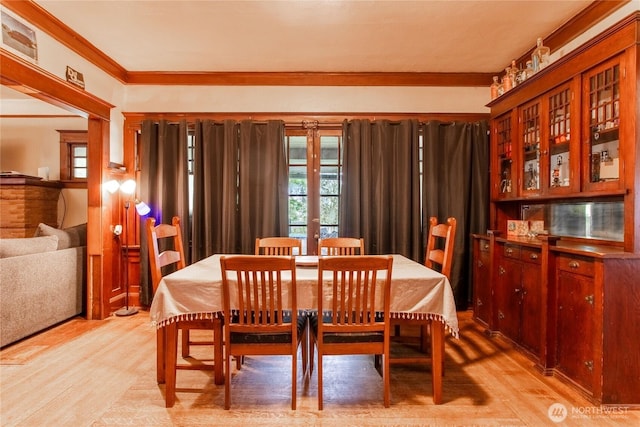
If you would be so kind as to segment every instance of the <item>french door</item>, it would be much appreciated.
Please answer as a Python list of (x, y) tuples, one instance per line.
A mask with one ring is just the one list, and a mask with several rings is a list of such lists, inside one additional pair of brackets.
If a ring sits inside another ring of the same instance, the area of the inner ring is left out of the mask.
[(303, 243), (303, 254), (316, 255), (319, 238), (338, 237), (339, 199), (341, 188), (343, 142), (341, 126), (325, 127), (315, 127), (305, 129), (286, 129), (286, 136), (289, 164), (289, 236), (301, 239)]

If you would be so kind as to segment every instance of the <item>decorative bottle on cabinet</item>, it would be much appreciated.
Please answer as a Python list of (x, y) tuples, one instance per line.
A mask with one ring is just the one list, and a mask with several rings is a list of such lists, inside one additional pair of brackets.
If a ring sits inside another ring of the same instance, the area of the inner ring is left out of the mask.
[(532, 61), (534, 72), (537, 72), (549, 65), (550, 61), (550, 48), (543, 45), (543, 41), (542, 38), (537, 38), (537, 46), (534, 50), (532, 54)]
[(503, 76), (502, 83), (504, 92), (506, 92), (510, 90), (513, 86), (513, 82), (511, 80), (511, 76), (510, 67), (505, 68), (505, 75)]
[(512, 86), (513, 87), (517, 86), (520, 83), (519, 78), (520, 71), (517, 65), (515, 60), (512, 60), (511, 66), (508, 70)]
[(500, 87), (499, 79), (498, 75), (493, 77), (493, 82), (490, 87), (491, 93), (491, 98), (492, 100), (496, 99), (499, 95), (499, 91)]

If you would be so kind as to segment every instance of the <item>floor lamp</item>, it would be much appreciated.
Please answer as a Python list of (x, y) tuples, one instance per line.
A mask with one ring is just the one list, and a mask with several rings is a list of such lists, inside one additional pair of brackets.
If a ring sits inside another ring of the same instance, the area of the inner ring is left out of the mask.
[[(115, 193), (118, 189), (128, 197), (124, 204), (124, 231), (123, 235), (116, 233), (121, 238), (121, 246), (124, 242), (124, 249), (123, 253), (124, 259), (124, 267), (123, 271), (125, 291), (125, 306), (114, 313), (117, 316), (130, 316), (136, 314), (138, 311), (137, 307), (129, 307), (129, 278), (128, 274), (129, 264), (129, 247), (127, 242), (128, 232), (128, 218), (131, 201), (131, 196), (135, 194), (136, 182), (131, 179), (125, 181), (121, 184), (114, 180), (108, 182), (104, 185), (111, 194)], [(141, 216), (147, 215), (151, 210), (144, 202), (136, 200), (135, 202), (136, 212)]]

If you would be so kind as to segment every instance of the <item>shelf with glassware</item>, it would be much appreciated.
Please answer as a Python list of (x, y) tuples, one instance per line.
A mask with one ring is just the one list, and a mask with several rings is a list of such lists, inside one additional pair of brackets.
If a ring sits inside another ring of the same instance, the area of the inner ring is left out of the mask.
[[(493, 127), (495, 144), (493, 153), (496, 153), (494, 172), (501, 178), (499, 182), (494, 184), (494, 200), (505, 200), (530, 197), (566, 195), (579, 191), (580, 162), (573, 159), (580, 159), (579, 132), (572, 129), (573, 117), (579, 117), (579, 98), (580, 78), (575, 78), (493, 120)], [(513, 113), (517, 114), (517, 119), (513, 119)]]

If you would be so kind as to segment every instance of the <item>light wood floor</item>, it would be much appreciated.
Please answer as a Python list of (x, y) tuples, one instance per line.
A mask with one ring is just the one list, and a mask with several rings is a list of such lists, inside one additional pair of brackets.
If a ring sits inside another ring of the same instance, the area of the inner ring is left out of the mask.
[[(164, 408), (164, 386), (157, 385), (155, 375), (155, 331), (150, 325), (147, 311), (131, 317), (94, 321), (76, 319), (0, 351), (0, 426), (11, 426), (257, 426), (274, 425), (365, 426), (543, 426), (547, 425), (584, 426), (640, 425), (640, 411), (620, 409), (614, 414), (597, 413), (598, 409), (576, 392), (555, 378), (541, 376), (527, 359), (499, 339), (487, 339), (468, 313), (459, 313), (461, 338), (447, 340), (443, 405), (433, 405), (429, 370), (425, 368), (393, 366), (392, 371), (392, 406), (386, 410), (382, 404), (381, 378), (374, 369), (372, 358), (363, 356), (332, 357), (325, 360), (325, 402), (323, 411), (317, 411), (317, 382), (314, 375), (306, 381), (298, 376), (298, 410), (290, 410), (290, 363), (288, 358), (249, 357), (241, 371), (235, 372), (232, 381), (232, 407), (230, 411), (223, 410), (224, 387), (213, 385), (212, 373), (200, 371), (178, 371), (176, 405), (171, 409)], [(568, 417), (560, 424), (553, 423), (548, 416), (549, 406), (559, 402), (568, 409)]]

